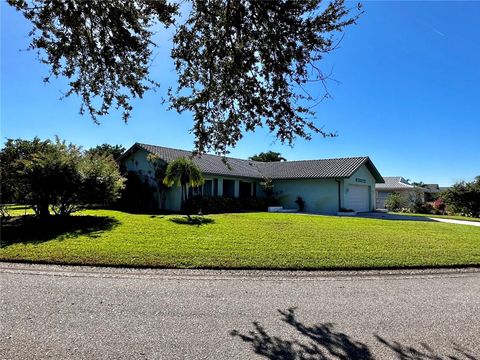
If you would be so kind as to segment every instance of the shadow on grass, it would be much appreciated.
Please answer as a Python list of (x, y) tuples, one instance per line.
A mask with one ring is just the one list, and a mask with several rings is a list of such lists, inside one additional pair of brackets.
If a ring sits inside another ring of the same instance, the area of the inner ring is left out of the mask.
[(202, 216), (187, 216), (183, 217), (177, 217), (169, 219), (172, 222), (183, 225), (192, 225), (199, 226), (207, 224), (210, 224), (215, 222), (214, 220), (210, 218), (206, 218)]
[[(307, 325), (299, 321), (295, 312), (295, 308), (291, 308), (284, 311), (278, 310), (281, 315), (281, 320), (293, 328), (297, 333), (296, 339), (285, 339), (269, 334), (263, 326), (257, 322), (253, 323), (254, 329), (245, 334), (241, 334), (236, 330), (231, 330), (230, 335), (239, 338), (246, 343), (251, 345), (253, 352), (268, 359), (282, 360), (307, 359), (311, 360), (315, 359), (322, 360), (332, 359), (343, 360), (353, 359), (372, 360), (376, 359), (367, 344), (363, 343), (336, 329), (334, 324), (328, 323), (313, 325)], [(472, 352), (457, 345), (451, 350), (455, 353), (447, 356), (439, 354), (423, 342), (419, 348), (403, 345), (395, 341), (388, 341), (375, 334), (376, 341), (392, 352), (388, 358), (406, 360), (439, 360), (466, 359), (473, 360), (478, 359)]]
[(1, 226), (1, 236), (0, 247), (3, 248), (13, 244), (20, 243), (26, 244), (39, 243), (55, 239), (62, 240), (79, 236), (86, 235), (92, 238), (99, 237), (102, 232), (111, 230), (120, 223), (119, 221), (111, 217), (103, 216), (89, 216), (85, 215), (79, 216), (68, 216), (64, 217), (56, 216), (51, 216), (45, 219), (41, 219), (34, 216), (26, 216), (14, 217), (2, 221)]

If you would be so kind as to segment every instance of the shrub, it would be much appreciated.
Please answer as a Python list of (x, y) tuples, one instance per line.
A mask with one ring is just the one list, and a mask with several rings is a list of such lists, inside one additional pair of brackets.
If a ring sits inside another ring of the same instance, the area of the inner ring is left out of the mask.
[(298, 210), (301, 212), (303, 212), (305, 207), (305, 203), (304, 199), (300, 196), (297, 196), (297, 200), (296, 198), (295, 202), (298, 206)]
[(445, 203), (443, 199), (444, 198), (438, 197), (433, 203), (433, 205), (434, 209), (441, 213), (443, 213), (445, 210)]
[(403, 208), (404, 208), (406, 204), (406, 200), (398, 193), (393, 193), (389, 195), (385, 201), (385, 205), (388, 210), (391, 211), (398, 211)]
[(264, 178), (260, 183), (260, 185), (266, 195), (267, 198), (272, 199), (274, 195), (274, 187), (273, 182), (272, 180), (268, 178)]
[(136, 172), (130, 171), (125, 174), (126, 179), (125, 186), (121, 192), (121, 196), (115, 204), (115, 207), (128, 212), (139, 213), (145, 212), (150, 213), (156, 211), (155, 196), (154, 197), (155, 190), (154, 186), (150, 184), (149, 179), (145, 176), (139, 176)]
[(433, 213), (433, 207), (430, 203), (426, 203), (422, 201), (420, 197), (416, 197), (415, 200), (410, 203), (408, 209), (410, 213), (429, 214)]
[[(48, 140), (41, 142), (36, 138), (32, 141), (18, 140), (7, 142), (7, 149), (1, 150), (14, 155), (10, 159), (10, 167), (16, 171), (10, 174), (16, 197), (31, 205), (37, 215), (48, 216), (51, 208), (56, 215), (67, 215), (90, 205), (105, 205), (116, 199), (123, 184), (123, 179), (120, 174), (116, 163), (111, 157), (91, 156), (84, 155), (79, 147), (66, 143), (57, 138), (55, 142)], [(16, 149), (32, 149), (25, 152)]]
[(269, 205), (273, 205), (268, 198), (239, 198), (217, 197), (191, 196), (185, 202), (185, 212), (193, 214), (201, 212), (203, 214), (226, 213), (232, 213), (246, 211), (266, 211)]
[(443, 193), (442, 197), (449, 211), (462, 215), (474, 217), (480, 217), (480, 176), (477, 176), (473, 182), (461, 182), (457, 183)]

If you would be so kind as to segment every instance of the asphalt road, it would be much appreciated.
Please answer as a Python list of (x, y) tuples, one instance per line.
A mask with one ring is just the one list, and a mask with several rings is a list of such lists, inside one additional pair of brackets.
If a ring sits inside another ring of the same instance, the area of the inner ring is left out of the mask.
[(480, 359), (480, 269), (450, 270), (438, 271), (337, 273), (329, 272), (242, 272), (109, 269), (29, 265), (0, 263), (0, 359), (11, 359), (244, 359)]

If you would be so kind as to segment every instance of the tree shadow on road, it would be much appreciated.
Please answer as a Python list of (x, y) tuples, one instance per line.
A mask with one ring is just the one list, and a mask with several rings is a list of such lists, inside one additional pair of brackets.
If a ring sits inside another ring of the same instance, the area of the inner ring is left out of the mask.
[[(257, 322), (253, 323), (254, 329), (243, 335), (236, 330), (232, 330), (230, 335), (239, 338), (246, 343), (250, 344), (255, 353), (268, 359), (277, 360), (325, 360), (329, 359), (340, 360), (372, 360), (376, 359), (367, 345), (336, 329), (334, 324), (330, 323), (318, 324), (309, 326), (299, 321), (294, 308), (290, 308), (285, 311), (278, 310), (281, 316), (281, 320), (293, 328), (302, 336), (303, 340), (289, 340), (276, 336), (270, 335), (264, 327)], [(421, 344), (421, 348), (416, 348), (395, 342), (388, 341), (376, 334), (376, 340), (392, 352), (390, 358), (402, 360), (479, 360), (475, 355), (457, 345), (452, 349), (455, 355), (443, 356), (437, 353), (426, 344)]]
[(0, 249), (17, 243), (30, 244), (40, 243), (51, 240), (63, 240), (79, 236), (86, 235), (92, 238), (100, 237), (102, 232), (109, 231), (119, 224), (119, 221), (114, 218), (106, 216), (91, 216), (87, 215), (69, 216), (51, 216), (45, 219), (41, 219), (32, 215), (28, 215), (2, 220), (1, 227), (1, 234)]

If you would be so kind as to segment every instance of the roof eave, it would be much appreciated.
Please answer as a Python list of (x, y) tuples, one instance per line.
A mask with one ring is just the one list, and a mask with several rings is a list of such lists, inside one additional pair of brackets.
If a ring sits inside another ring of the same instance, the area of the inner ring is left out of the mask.
[(373, 163), (369, 157), (367, 156), (363, 162), (353, 171), (351, 175), (357, 171), (361, 166), (365, 165), (370, 172), (373, 176), (375, 180), (375, 183), (385, 183), (385, 181), (378, 170)]
[(129, 156), (139, 148), (139, 143), (135, 143), (121, 155), (115, 160), (119, 163)]

